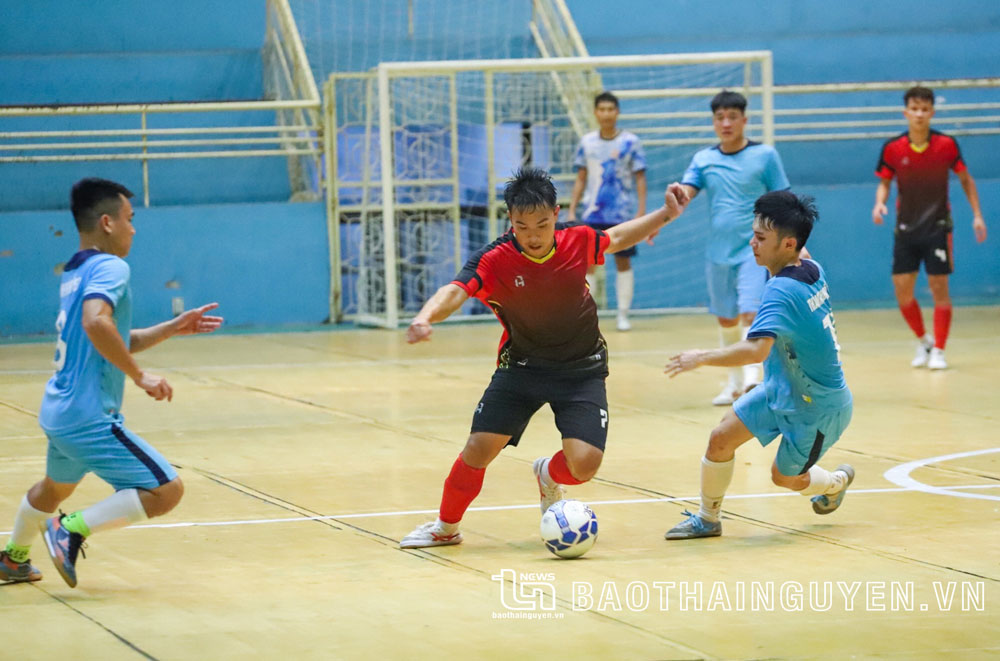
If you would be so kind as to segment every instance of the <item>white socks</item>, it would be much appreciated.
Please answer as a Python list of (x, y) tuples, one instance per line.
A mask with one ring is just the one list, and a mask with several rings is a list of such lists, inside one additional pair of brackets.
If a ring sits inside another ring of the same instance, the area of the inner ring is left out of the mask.
[(698, 514), (700, 518), (712, 522), (718, 522), (723, 498), (732, 478), (735, 458), (725, 462), (713, 462), (703, 456), (701, 475), (701, 504)]
[(845, 473), (836, 471), (832, 472), (826, 470), (814, 464), (809, 470), (810, 484), (804, 489), (798, 492), (804, 496), (827, 495), (836, 493), (844, 488), (847, 477)]
[(634, 291), (634, 271), (630, 269), (626, 271), (618, 271), (616, 274), (616, 284), (617, 306), (619, 313), (626, 313), (630, 310), (632, 303)]
[(26, 547), (30, 546), (40, 532), (39, 527), (42, 522), (53, 516), (53, 513), (43, 512), (34, 508), (29, 501), (25, 493), (17, 512), (11, 537), (11, 542), (16, 545)]
[(137, 490), (133, 488), (122, 490), (82, 511), (81, 516), (92, 534), (103, 531), (115, 529), (146, 520), (148, 517), (142, 504)]
[[(729, 327), (719, 327), (720, 339), (720, 346), (725, 347), (729, 346), (738, 342), (742, 339), (743, 335), (740, 325)], [(729, 377), (729, 388), (735, 392), (737, 391), (742, 392), (744, 385), (744, 378), (743, 367), (732, 367), (728, 369)]]
[(596, 299), (597, 293), (597, 276), (596, 272), (594, 273), (586, 273), (586, 280), (591, 296)]

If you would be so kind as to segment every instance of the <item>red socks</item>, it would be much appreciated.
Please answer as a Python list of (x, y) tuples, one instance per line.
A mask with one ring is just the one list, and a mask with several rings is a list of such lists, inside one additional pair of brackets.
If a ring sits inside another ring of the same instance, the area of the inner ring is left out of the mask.
[(485, 473), (485, 468), (478, 469), (468, 466), (460, 454), (453, 465), (450, 473), (445, 481), (439, 516), (441, 520), (447, 523), (457, 523), (461, 520), (472, 501), (477, 497), (481, 490)]
[(576, 479), (569, 470), (564, 453), (560, 449), (551, 459), (548, 465), (548, 469), (549, 475), (553, 481), (559, 484), (570, 485), (577, 485), (583, 482)]
[(935, 347), (939, 349), (944, 350), (948, 337), (952, 315), (952, 307), (934, 307), (934, 314)]
[[(921, 311), (918, 301), (914, 298), (910, 303), (904, 306), (900, 305), (900, 310), (905, 320), (918, 338), (923, 338), (926, 333)], [(935, 322), (936, 320), (936, 312), (935, 314)]]

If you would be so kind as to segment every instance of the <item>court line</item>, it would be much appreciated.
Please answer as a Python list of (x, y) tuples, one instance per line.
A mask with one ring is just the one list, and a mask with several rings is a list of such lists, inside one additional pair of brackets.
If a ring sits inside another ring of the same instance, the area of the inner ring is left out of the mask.
[(911, 472), (926, 465), (962, 458), (1000, 452), (1000, 447), (988, 449), (955, 453), (911, 461), (894, 467), (886, 471), (883, 476), (888, 481), (910, 490), (939, 495), (944, 495), (953, 497), (1000, 501), (1000, 496), (994, 496), (987, 494), (966, 493), (959, 491), (951, 491), (951, 489), (962, 487), (937, 487), (923, 483), (910, 476)]
[[(483, 353), (466, 356), (386, 359), (377, 357), (331, 361), (304, 362), (282, 362), (255, 364), (244, 363), (188, 366), (151, 365), (151, 369), (167, 371), (215, 371), (239, 369), (280, 370), (295, 368), (339, 368), (380, 365), (415, 366), (430, 364), (456, 364), (489, 362), (495, 355)], [(614, 357), (633, 357), (660, 356), (667, 360), (671, 354), (684, 349), (676, 347), (665, 347), (660, 349), (612, 351)], [(0, 369), (0, 374), (13, 375), (22, 375), (53, 374), (53, 368), (46, 369)], [(909, 342), (878, 340), (860, 340), (850, 344), (861, 346), (904, 345), (909, 346)], [(995, 338), (989, 337), (962, 338), (960, 342), (995, 342)]]
[[(196, 522), (152, 523), (129, 526), (128, 529), (160, 529), (194, 527), (207, 527), (253, 525), (281, 523), (319, 521), (339, 519), (355, 519), (437, 514), (439, 509), (433, 509), (392, 511), (292, 517)], [(586, 501), (590, 506), (621, 505), (698, 501), (699, 496), (650, 498), (594, 501)], [(482, 512), (533, 509), (538, 507), (537, 503), (526, 504), (470, 507), (468, 512)], [(777, 492), (775, 493), (743, 494), (726, 495), (726, 500), (733, 500), (786, 497), (795, 497), (800, 495), (793, 492)], [(851, 495), (869, 494), (919, 492), (924, 490), (905, 487), (896, 488), (852, 489)], [(1000, 488), (1000, 484), (981, 484), (977, 485), (959, 485), (940, 488), (947, 495), (955, 495), (946, 492), (953, 489), (983, 489)], [(0, 535), (9, 535), (11, 531), (0, 531)]]

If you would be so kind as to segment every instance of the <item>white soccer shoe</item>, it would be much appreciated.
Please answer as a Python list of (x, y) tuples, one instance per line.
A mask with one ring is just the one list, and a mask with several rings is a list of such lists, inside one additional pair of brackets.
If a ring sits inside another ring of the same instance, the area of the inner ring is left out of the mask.
[(717, 406), (726, 406), (731, 405), (742, 395), (742, 388), (736, 388), (733, 384), (727, 383), (716, 397), (712, 398), (712, 405)]
[(446, 524), (439, 519), (421, 525), (402, 539), (399, 545), (401, 549), (408, 549), (460, 544), (464, 539), (458, 529), (458, 524)]
[(617, 330), (621, 332), (625, 332), (630, 331), (632, 327), (630, 322), (626, 313), (620, 311), (617, 315), (616, 326)]
[(565, 498), (565, 491), (562, 486), (556, 483), (549, 484), (542, 476), (542, 472), (543, 468), (550, 459), (549, 457), (540, 457), (533, 462), (533, 471), (538, 485), (540, 497), (540, 507), (543, 514), (547, 511), (550, 506)]
[(932, 343), (928, 342), (924, 339), (920, 339), (918, 343), (914, 358), (911, 362), (912, 367), (917, 368), (927, 366), (931, 353), (933, 347)]
[(945, 359), (944, 350), (935, 347), (930, 350), (927, 362), (927, 368), (931, 370), (942, 370), (947, 369), (948, 365)]

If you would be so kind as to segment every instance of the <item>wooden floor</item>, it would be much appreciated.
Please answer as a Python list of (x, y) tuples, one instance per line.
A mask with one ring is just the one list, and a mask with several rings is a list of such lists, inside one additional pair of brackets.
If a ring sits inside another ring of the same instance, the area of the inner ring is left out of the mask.
[[(598, 478), (569, 492), (592, 505), (600, 520), (599, 542), (585, 558), (568, 562), (551, 557), (538, 540), (539, 513), (530, 462), (560, 447), (549, 409), (537, 414), (519, 448), (505, 451), (488, 470), (484, 490), (464, 520), (462, 546), (401, 552), (397, 540), (436, 513), (443, 479), (466, 438), (473, 408), (488, 381), (500, 328), (495, 323), (441, 326), (430, 344), (408, 347), (399, 333), (370, 330), (206, 337), (175, 340), (141, 355), (139, 362), (166, 375), (176, 391), (173, 403), (154, 403), (129, 384), (125, 404), (127, 423), (174, 462), (186, 485), (185, 499), (168, 517), (91, 538), (76, 590), (64, 585), (37, 541), (33, 558), (46, 575), (41, 583), (0, 587), (0, 657), (13, 659), (364, 658), (726, 659), (807, 658), (979, 659), (1000, 656), (1000, 308), (956, 308), (945, 373), (911, 369), (912, 341), (896, 311), (840, 312), (837, 323), (856, 414), (846, 434), (821, 464), (853, 463), (858, 476), (841, 510), (828, 517), (814, 516), (806, 499), (774, 487), (768, 477), (774, 450), (748, 443), (738, 455), (721, 538), (667, 543), (662, 537), (698, 494), (700, 456), (721, 410), (708, 405), (725, 375), (709, 367), (668, 381), (661, 368), (672, 351), (716, 344), (714, 323), (709, 316), (637, 318), (632, 333), (607, 332), (612, 356), (609, 390), (611, 425), (606, 458)], [(45, 441), (35, 419), (53, 350), (45, 344), (0, 345), (0, 531), (8, 531), (20, 496), (44, 471)], [(65, 508), (77, 509), (109, 494), (109, 487), (90, 475)], [(772, 605), (750, 596), (771, 589)], [(539, 593), (519, 583), (534, 578)]]

